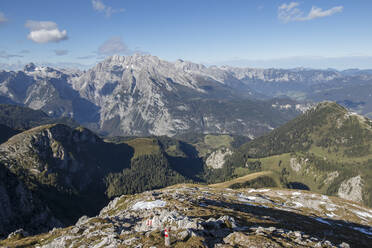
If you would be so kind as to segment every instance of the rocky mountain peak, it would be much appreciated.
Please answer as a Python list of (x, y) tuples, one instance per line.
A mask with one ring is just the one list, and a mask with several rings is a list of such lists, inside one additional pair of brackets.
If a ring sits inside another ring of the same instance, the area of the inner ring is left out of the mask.
[(31, 72), (35, 71), (36, 67), (37, 66), (33, 63), (30, 63), (24, 66), (24, 71)]
[(158, 57), (146, 54), (140, 54), (136, 53), (136, 54), (130, 56), (126, 56), (114, 55), (107, 58), (99, 64), (104, 68), (116, 67), (120, 66), (124, 68), (125, 69), (129, 69), (127, 68), (134, 69), (130, 67), (132, 66), (137, 66), (146, 67), (158, 65), (161, 60)]
[(174, 65), (177, 69), (181, 69), (184, 71), (188, 71), (196, 73), (200, 73), (207, 69), (207, 67), (202, 64), (199, 64), (188, 61), (186, 61), (179, 59), (174, 64)]
[(323, 113), (328, 113), (327, 116), (332, 119), (331, 120), (336, 127), (341, 127), (343, 122), (349, 120), (353, 120), (356, 125), (358, 122), (360, 127), (367, 128), (367, 130), (371, 130), (372, 126), (372, 121), (366, 117), (358, 114), (354, 112), (350, 111), (338, 104), (334, 102), (330, 101), (323, 101), (318, 104), (313, 108), (312, 112), (318, 113), (325, 112)]
[(156, 70), (159, 74), (174, 73), (176, 71), (179, 73), (186, 72), (201, 73), (208, 68), (201, 64), (194, 63), (189, 61), (185, 61), (180, 59), (174, 62), (169, 62), (161, 59), (156, 56), (151, 55), (147, 54), (141, 54), (137, 53), (130, 56), (126, 56), (114, 55), (105, 59), (104, 61), (99, 64), (99, 68), (106, 69), (115, 70), (119, 69), (126, 70), (124, 69), (139, 70)]
[(332, 113), (337, 113), (341, 112), (344, 113), (348, 112), (345, 108), (338, 104), (334, 102), (330, 101), (323, 101), (314, 106), (314, 110), (317, 111), (319, 111), (325, 109), (337, 111)]
[(63, 74), (64, 73), (59, 70), (51, 67), (45, 66), (36, 66), (35, 64), (31, 63), (24, 67), (24, 72), (28, 75), (34, 77), (34, 79), (41, 80), (39, 79), (43, 80), (49, 78), (60, 78)]
[[(85, 144), (94, 144), (100, 141), (100, 140), (95, 134), (84, 128), (73, 129), (63, 124), (50, 124), (36, 127), (11, 137), (8, 141), (0, 145), (0, 153), (8, 159), (18, 162), (18, 166), (22, 167), (30, 173), (36, 175), (44, 171), (48, 170), (52, 171), (58, 168), (59, 169), (73, 172), (82, 169), (83, 165), (79, 163), (76, 156), (79, 152), (84, 149)], [(56, 168), (53, 168), (52, 164), (54, 164)]]

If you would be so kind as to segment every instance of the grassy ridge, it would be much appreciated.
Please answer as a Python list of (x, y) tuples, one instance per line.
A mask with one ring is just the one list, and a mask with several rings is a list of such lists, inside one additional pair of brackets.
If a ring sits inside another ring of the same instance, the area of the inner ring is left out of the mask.
[(326, 102), (320, 104), (315, 108), (298, 117), (279, 128), (264, 136), (258, 138), (241, 146), (226, 162), (226, 167), (235, 168), (244, 168), (253, 163), (259, 163), (261, 171), (272, 171), (280, 175), (281, 183), (291, 187), (301, 186), (320, 193), (336, 195), (342, 182), (360, 174), (364, 183), (363, 194), (363, 202), (372, 207), (372, 176), (372, 123), (369, 119), (350, 113), (344, 108), (334, 103)]
[(220, 183), (208, 185), (211, 187), (216, 188), (228, 188), (235, 184), (242, 184), (256, 179), (264, 176), (274, 178), (276, 177), (275, 173), (271, 171), (262, 171), (260, 172), (252, 173), (241, 177), (235, 178), (235, 179)]

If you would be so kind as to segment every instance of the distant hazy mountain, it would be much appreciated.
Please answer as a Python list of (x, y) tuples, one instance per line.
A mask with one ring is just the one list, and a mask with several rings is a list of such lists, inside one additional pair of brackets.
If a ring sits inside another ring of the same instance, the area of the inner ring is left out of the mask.
[(57, 70), (47, 67), (36, 67), (33, 63), (25, 66), (23, 71), (14, 72), (0, 71), (0, 87), (1, 103), (13, 103), (24, 105), (36, 110), (42, 110), (50, 116), (53, 117), (73, 117), (79, 122), (96, 118), (97, 120), (97, 116), (92, 116), (91, 113), (99, 108), (81, 97), (75, 90), (74, 91), (68, 83), (69, 78), (78, 75), (74, 72), (70, 72)]
[(304, 100), (317, 102), (326, 100), (335, 101), (356, 112), (372, 118), (372, 98), (370, 93), (372, 88), (372, 75), (371, 70), (362, 70), (354, 69), (341, 71), (331, 70), (316, 70), (299, 68), (297, 69), (261, 69), (241, 68), (221, 67), (232, 74), (238, 79), (245, 83), (252, 90), (268, 97), (289, 97), (295, 100)]

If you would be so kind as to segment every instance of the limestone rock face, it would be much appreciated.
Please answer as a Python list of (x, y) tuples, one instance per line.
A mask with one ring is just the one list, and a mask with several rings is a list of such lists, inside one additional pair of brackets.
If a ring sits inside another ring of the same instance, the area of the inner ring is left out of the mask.
[(290, 165), (293, 171), (294, 170), (295, 172), (299, 172), (301, 170), (302, 166), (300, 162), (298, 162), (296, 158), (291, 158), (290, 161)]
[(340, 186), (338, 191), (338, 195), (339, 197), (353, 201), (359, 202), (363, 202), (363, 187), (364, 183), (363, 180), (360, 175), (358, 175), (342, 182)]
[(225, 162), (225, 160), (226, 156), (231, 155), (232, 155), (233, 152), (228, 148), (222, 148), (215, 151), (207, 158), (206, 163), (207, 166), (214, 169), (218, 169), (222, 168)]

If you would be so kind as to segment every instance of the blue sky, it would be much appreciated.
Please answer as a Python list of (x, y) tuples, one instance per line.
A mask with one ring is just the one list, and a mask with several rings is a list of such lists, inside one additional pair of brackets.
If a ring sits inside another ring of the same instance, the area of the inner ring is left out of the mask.
[(0, 64), (21, 64), (29, 62), (46, 63), (60, 65), (73, 63), (87, 65), (93, 64), (105, 57), (114, 54), (130, 55), (135, 52), (149, 53), (164, 59), (173, 61), (180, 58), (186, 60), (208, 64), (228, 64), (240, 66), (263, 67), (296, 67), (300, 66), (318, 68), (372, 68), (372, 0), (304, 0), (300, 1), (262, 0), (187, 0), (73, 0), (56, 1), (52, 0), (0, 0)]

